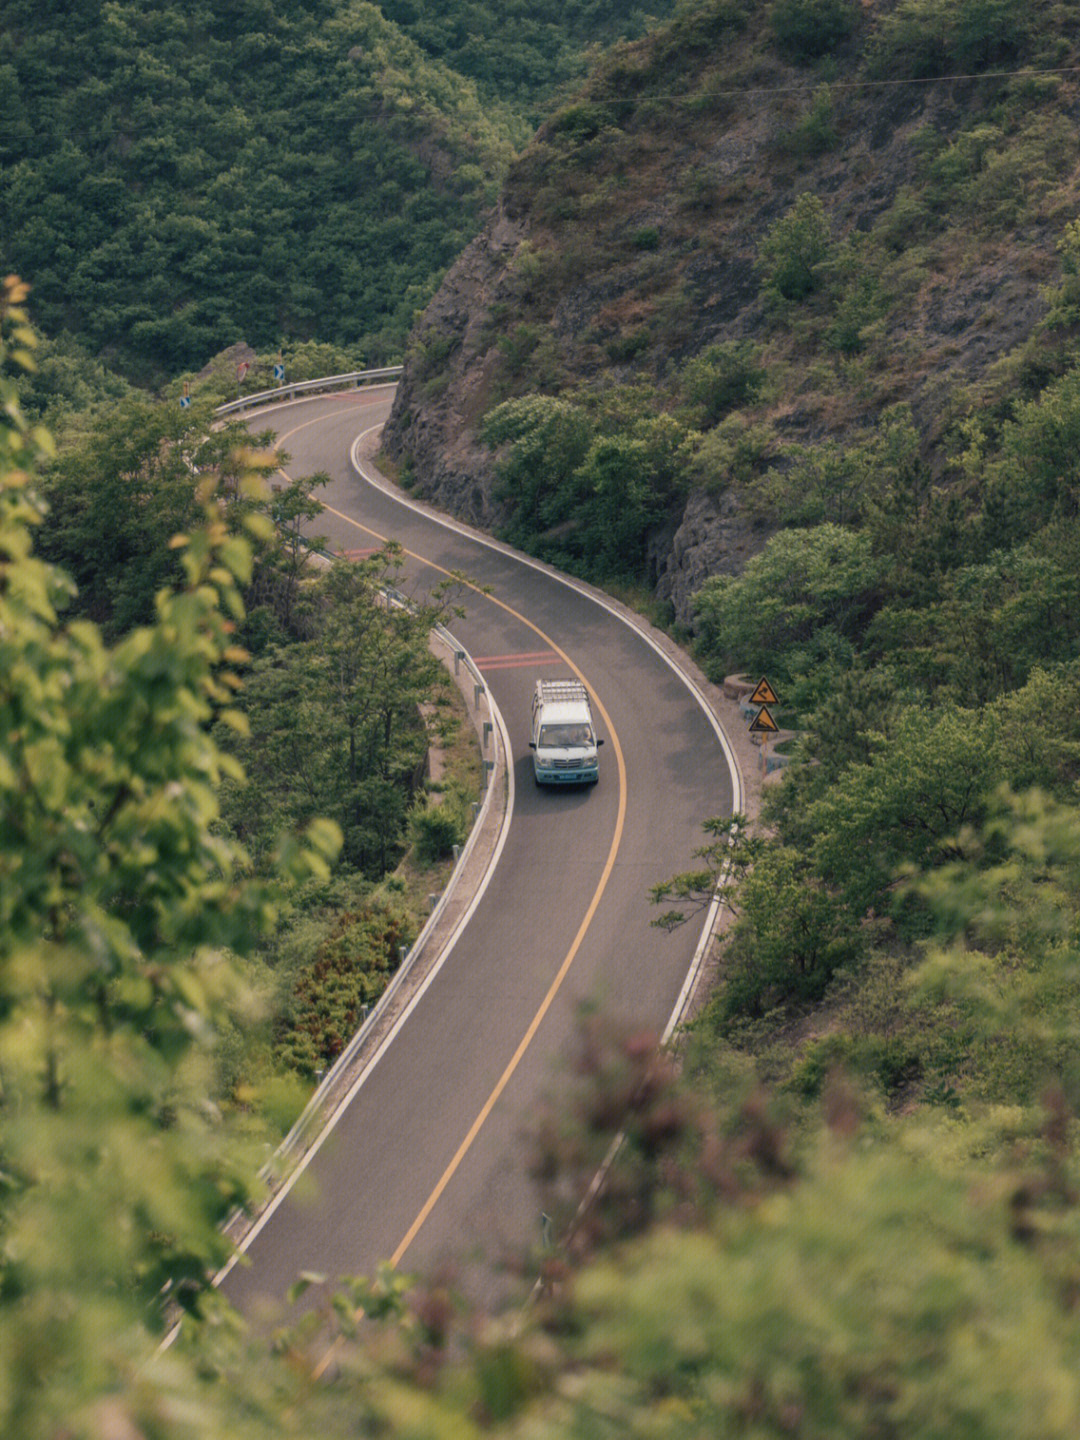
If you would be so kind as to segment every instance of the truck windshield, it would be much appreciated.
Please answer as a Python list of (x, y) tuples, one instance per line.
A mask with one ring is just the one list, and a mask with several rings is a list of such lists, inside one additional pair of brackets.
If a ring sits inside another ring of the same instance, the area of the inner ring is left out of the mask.
[(563, 748), (592, 745), (593, 741), (591, 726), (581, 723), (559, 723), (541, 726), (538, 742), (540, 748)]

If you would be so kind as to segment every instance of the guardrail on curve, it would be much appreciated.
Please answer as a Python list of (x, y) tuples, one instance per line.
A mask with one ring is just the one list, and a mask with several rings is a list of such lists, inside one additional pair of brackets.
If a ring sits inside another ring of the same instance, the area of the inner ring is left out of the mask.
[[(473, 717), (480, 738), (479, 708), (481, 699), (485, 702), (491, 722), (488, 728), (494, 750), (493, 762), (484, 766), (484, 792), (464, 847), (458, 852), (452, 873), (422, 928), (372, 1009), (329, 1069), (320, 1079), (306, 1106), (261, 1173), (271, 1176), (274, 1162), (289, 1161), (304, 1145), (313, 1128), (323, 1117), (327, 1102), (367, 1041), (394, 1002), (396, 995), (425, 949), (477, 844), (493, 800), (495, 771), (503, 750), (502, 729), (493, 700), (472, 657), (443, 625), (437, 624), (432, 630), (456, 664), (461, 659), (475, 682)], [(394, 591), (388, 589), (388, 598), (395, 603), (400, 603)]]
[(251, 407), (270, 403), (299, 394), (346, 388), (358, 388), (399, 379), (404, 366), (396, 365), (376, 369), (351, 372), (340, 375), (282, 384), (272, 389), (245, 395), (216, 407), (215, 415), (225, 415)]

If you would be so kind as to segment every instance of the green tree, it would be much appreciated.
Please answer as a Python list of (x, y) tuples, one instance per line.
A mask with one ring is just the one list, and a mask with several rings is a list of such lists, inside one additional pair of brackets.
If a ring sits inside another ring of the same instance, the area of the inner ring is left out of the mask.
[(794, 205), (769, 231), (760, 243), (757, 266), (767, 290), (783, 300), (797, 302), (804, 300), (821, 287), (824, 264), (830, 253), (831, 244), (828, 219), (820, 197), (807, 191), (799, 196)]
[(665, 910), (654, 923), (669, 931), (712, 902), (721, 901), (736, 919), (722, 946), (721, 985), (712, 1009), (722, 1018), (760, 1016), (779, 1005), (820, 999), (837, 968), (854, 960), (860, 951), (856, 928), (841, 902), (830, 894), (805, 857), (788, 847), (747, 834), (744, 816), (708, 819), (703, 827), (713, 840), (694, 851), (702, 867), (677, 875), (651, 888), (652, 903), (676, 907)]
[(867, 640), (875, 653), (888, 653), (898, 675), (928, 692), (971, 704), (986, 704), (1024, 684), (1033, 666), (1067, 662), (1076, 654), (1078, 641), (1077, 605), (1080, 600), (1080, 583), (1072, 560), (1078, 543), (1076, 522), (1062, 522), (1043, 531), (1036, 542), (991, 554), (984, 563), (963, 565), (941, 578), (935, 604), (895, 605), (875, 618)]
[(1080, 512), (1080, 482), (1075, 461), (1080, 435), (1080, 369), (1074, 369), (1048, 387), (1037, 399), (1017, 406), (1014, 420), (1007, 425), (1003, 434), (1001, 470), (991, 481), (1005, 491), (1004, 506), (1005, 523), (1020, 524), (1021, 528), (1039, 525), (1055, 517), (1076, 518)]
[(304, 639), (270, 645), (257, 659), (239, 700), (250, 730), (250, 739), (227, 742), (245, 760), (249, 782), (242, 790), (230, 789), (226, 813), (233, 830), (260, 859), (268, 854), (282, 825), (301, 825), (319, 814), (333, 817), (344, 834), (342, 861), (376, 880), (402, 855), (411, 800), (429, 742), (420, 707), (443, 682), (443, 671), (427, 645), (430, 628), (451, 613), (453, 580), (423, 600), (396, 594), (402, 561), (398, 549), (391, 547), (379, 555), (354, 563), (338, 561), (305, 586), (295, 610), (295, 626)]
[(290, 629), (303, 582), (312, 572), (312, 553), (322, 547), (322, 537), (311, 532), (310, 526), (322, 512), (321, 502), (316, 498), (315, 491), (330, 483), (330, 476), (323, 471), (309, 476), (287, 477), (283, 483), (272, 483), (269, 505), (269, 517), (273, 525), (273, 539), (259, 555), (249, 592), (252, 602), (271, 606), (285, 632)]
[(771, 9), (769, 20), (780, 51), (797, 62), (807, 62), (828, 54), (851, 35), (860, 16), (856, 0), (776, 0)]
[(939, 0), (903, 0), (897, 8), (879, 19), (875, 44), (875, 61), (878, 71), (894, 73), (899, 65), (912, 78), (926, 78), (947, 73), (951, 69), (981, 69), (992, 64), (1011, 65), (1024, 53), (1030, 41), (1031, 25), (1028, 13), (1004, 0), (962, 0), (946, 4)]
[[(713, 1224), (688, 1232), (671, 1223), (611, 1252), (579, 1278), (561, 1314), (564, 1362), (573, 1366), (573, 1397), (551, 1402), (535, 1435), (586, 1434), (600, 1412), (632, 1437), (751, 1434), (770, 1440), (801, 1432), (844, 1440), (896, 1432), (919, 1438), (968, 1432), (1000, 1440), (1018, 1436), (1067, 1438), (1080, 1415), (1080, 1392), (1075, 1373), (1077, 1326), (1061, 1290), (1076, 1273), (1074, 1167), (1048, 1139), (1046, 1160), (987, 1174), (951, 1164), (951, 1137), (938, 1129), (909, 1125), (896, 1145), (876, 1144), (871, 1127), (860, 1128), (857, 1103), (838, 1084), (829, 1095), (830, 1129), (820, 1128), (799, 1181), (767, 1199), (740, 1184), (734, 1155), (722, 1170), (730, 1199)], [(742, 1123), (754, 1161), (780, 1169), (775, 1138), (756, 1113)], [(1019, 1195), (1019, 1211), (1011, 1218), (1000, 1192)]]
[(1020, 1060), (1011, 1068), (1011, 1101), (1029, 1107), (1038, 1102), (1041, 1086), (1065, 1086), (1065, 1100), (1072, 1111), (1080, 1101), (1080, 1071), (1077, 1066), (1077, 897), (1080, 892), (1080, 821), (1074, 804), (1058, 802), (1036, 788), (1021, 794), (1007, 791), (966, 855), (912, 880), (933, 919), (933, 930), (922, 965), (912, 981), (916, 994), (927, 1001), (952, 1003), (974, 1028), (975, 1044), (1000, 1049), (1009, 1044)]
[[(67, 577), (32, 554), (31, 533), (42, 521), (32, 479), (49, 439), (23, 422), (6, 363), (27, 363), (33, 340), (23, 308), (24, 288), (8, 280), (0, 306), (2, 421), (0, 425), (0, 1036), (4, 1171), (0, 1220), (5, 1239), (0, 1267), (0, 1424), (8, 1435), (91, 1434), (99, 1423), (85, 1408), (93, 1398), (122, 1390), (132, 1365), (147, 1358), (150, 1332), (162, 1323), (165, 1296), (196, 1311), (230, 1245), (218, 1227), (231, 1208), (254, 1195), (253, 1161), (206, 1102), (214, 1020), (244, 1006), (239, 977), (226, 955), (246, 952), (274, 918), (273, 891), (246, 881), (243, 850), (216, 833), (222, 777), (241, 773), (209, 735), (212, 716), (238, 725), (228, 673), (238, 657), (230, 634), (251, 565), (248, 542), (229, 532), (212, 494), (182, 546), (183, 586), (157, 595), (155, 619), (109, 648), (89, 621), (63, 622), (57, 611), (72, 594)], [(295, 876), (324, 873), (340, 837), (323, 823), (282, 852), (282, 865)]]
[(528, 544), (529, 538), (542, 532), (558, 521), (569, 517), (578, 491), (568, 482), (587, 454), (594, 432), (588, 414), (568, 400), (534, 395), (502, 403), (484, 418), (480, 437), (498, 453), (499, 494), (508, 511), (507, 538), (516, 543)]
[(152, 619), (157, 591), (183, 577), (181, 558), (171, 541), (199, 520), (205, 496), (214, 488), (221, 503), (240, 513), (257, 503), (241, 487), (238, 456), (247, 448), (246, 466), (266, 474), (279, 458), (255, 455), (245, 427), (237, 422), (213, 430), (207, 402), (186, 409), (133, 396), (109, 412), (86, 440), (67, 449), (49, 472), (44, 489), (51, 513), (41, 535), (41, 553), (70, 573), (77, 585), (76, 608), (114, 637)]
[(995, 718), (949, 706), (937, 712), (911, 708), (902, 712), (890, 734), (877, 737), (876, 754), (866, 763), (849, 766), (826, 795), (815, 803), (808, 818), (814, 836), (813, 859), (816, 872), (841, 890), (856, 917), (872, 909), (887, 914), (894, 905), (894, 894), (904, 867), (927, 872), (965, 853), (975, 830), (987, 816), (995, 789), (1003, 777)]
[(706, 429), (713, 427), (730, 412), (752, 402), (758, 395), (766, 377), (754, 345), (745, 341), (732, 341), (710, 346), (686, 365), (681, 381), (688, 400), (697, 408), (700, 427)]
[(779, 679), (809, 669), (816, 658), (829, 652), (831, 636), (846, 644), (857, 637), (875, 606), (883, 566), (873, 553), (870, 537), (833, 525), (821, 525), (809, 530), (784, 530), (772, 538), (739, 577), (715, 576), (706, 581), (696, 596), (696, 626), (700, 654), (714, 678), (735, 670), (775, 671)]

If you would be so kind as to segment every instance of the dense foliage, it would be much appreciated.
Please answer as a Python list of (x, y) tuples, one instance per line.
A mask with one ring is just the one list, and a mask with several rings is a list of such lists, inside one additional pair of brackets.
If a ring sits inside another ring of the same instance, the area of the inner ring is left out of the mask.
[[(202, 522), (186, 537), (183, 588), (159, 593), (154, 619), (109, 648), (92, 622), (57, 616), (71, 581), (34, 557), (31, 536), (42, 520), (32, 481), (50, 440), (23, 420), (9, 376), (0, 368), (0, 820), (0, 957), (4, 1189), (0, 1193), (0, 1418), (20, 1438), (133, 1436), (235, 1440), (277, 1435), (501, 1436), (758, 1434), (762, 1436), (971, 1433), (1063, 1439), (1076, 1433), (1080, 1215), (1073, 1149), (1080, 830), (1074, 809), (1037, 798), (1007, 803), (942, 866), (917, 864), (912, 877), (933, 940), (910, 994), (914, 1003), (951, 1007), (952, 1029), (1002, 1056), (1013, 1074), (1058, 1078), (1043, 1097), (1012, 1084), (1007, 1108), (885, 1125), (874, 1094), (835, 1071), (841, 1052), (816, 1056), (820, 1109), (799, 1131), (745, 1073), (728, 1075), (723, 1109), (707, 1102), (708, 1085), (683, 1086), (651, 1036), (607, 1037), (595, 1018), (584, 1021), (573, 1108), (538, 1116), (535, 1157), (557, 1246), (536, 1258), (546, 1285), (523, 1323), (488, 1327), (458, 1309), (445, 1289), (386, 1273), (356, 1280), (297, 1334), (245, 1338), (206, 1282), (228, 1247), (215, 1222), (253, 1192), (252, 1158), (208, 1098), (213, 1041), (245, 1018), (248, 1003), (236, 962), (273, 920), (272, 887), (246, 878), (243, 851), (219, 833), (221, 779), (240, 774), (208, 729), (214, 710), (232, 703), (233, 627), (252, 560), (207, 484)], [(309, 1021), (358, 1003), (348, 956), (401, 935), (362, 909), (335, 928), (307, 989), (297, 989), (290, 1043), (310, 1047)], [(278, 854), (279, 875), (324, 876), (338, 838), (324, 821)], [(16, 363), (34, 347), (17, 283), (6, 285), (0, 317)], [(189, 1312), (177, 1343), (157, 1352), (166, 1295)], [(579, 1196), (604, 1160), (606, 1183), (583, 1211)], [(755, 840), (743, 877), (757, 875), (763, 847)], [(265, 541), (265, 518), (254, 514), (246, 528)], [(321, 1374), (333, 1338), (334, 1380)], [(882, 1074), (900, 1057), (878, 1054)]]
[(372, 364), (399, 353), (413, 313), (468, 237), (511, 142), (512, 124), (482, 111), (472, 88), (423, 56), (373, 5), (353, 3), (164, 6), (135, 3), (70, 8), (17, 3), (7, 6), (0, 46), (0, 202), (5, 263), (34, 276), (36, 314), (49, 333), (69, 332), (119, 367), (145, 379), (200, 367), (216, 351), (240, 339), (265, 347), (314, 336), (358, 347)]
[[(802, 168), (837, 145), (846, 123), (824, 35), (870, 74), (920, 82), (960, 65), (1067, 64), (1073, 4), (701, 0), (640, 51), (620, 48), (597, 71), (596, 90), (563, 113), (514, 174), (547, 229), (515, 255), (517, 302), (489, 320), (485, 436), (498, 458), (508, 532), (550, 559), (617, 581), (651, 579), (657, 539), (689, 502), (749, 518), (759, 552), (737, 575), (713, 575), (695, 606), (697, 652), (712, 677), (765, 670), (798, 739), (784, 782), (768, 789), (765, 834), (716, 820), (699, 868), (655, 897), (692, 905), (725, 885), (735, 919), (722, 957), (721, 986), (691, 1034), (679, 1083), (650, 1035), (613, 1045), (587, 1021), (578, 1065), (581, 1093), (570, 1113), (540, 1115), (534, 1172), (547, 1189), (554, 1247), (522, 1264), (547, 1282), (531, 1314), (512, 1328), (456, 1310), (446, 1290), (399, 1277), (356, 1281), (308, 1332), (244, 1338), (206, 1277), (228, 1251), (218, 1222), (259, 1192), (245, 1132), (216, 1103), (243, 1101), (247, 1129), (283, 1092), (253, 1076), (242, 1039), (267, 1022), (249, 980), (268, 945), (284, 983), (274, 991), (275, 1041), (297, 1069), (316, 1072), (383, 980), (408, 932), (390, 883), (371, 889), (407, 838), (444, 850), (455, 814), (413, 810), (404, 785), (421, 742), (411, 718), (431, 662), (419, 642), (427, 618), (389, 612), (376, 598), (392, 554), (315, 579), (298, 536), (317, 511), (318, 476), (293, 480), (268, 499), (252, 483), (265, 461), (206, 436), (205, 417), (128, 398), (68, 344), (36, 348), (22, 289), (6, 284), (0, 308), (0, 1425), (6, 1435), (200, 1437), (268, 1435), (1073, 1436), (1080, 1422), (1080, 236), (1067, 80), (1016, 80), (922, 125), (919, 177), (890, 195), (863, 230), (840, 222)], [(68, 288), (66, 189), (102, 277), (103, 324), (134, 364), (169, 367), (233, 335), (233, 295), (275, 343), (347, 293), (332, 264), (273, 311), (272, 245), (203, 310), (205, 274), (167, 316), (175, 198), (232, 125), (231, 216), (266, 154), (218, 89), (213, 124), (172, 80), (209, 53), (320, 90), (305, 46), (316, 20), (382, 44), (373, 6), (253, 4), (247, 12), (282, 42), (225, 44), (222, 21), (141, 7), (84, 5), (88, 55), (131, 37), (173, 38), (65, 89), (77, 62), (71, 7), (15, 7), (0, 82), (23, 96), (5, 109), (20, 241), (52, 271), (42, 289), (50, 321), (99, 303)], [(715, 174), (692, 165), (665, 177), (678, 191), (677, 222), (616, 204), (627, 175), (643, 177), (648, 137), (676, 133), (692, 145), (692, 112), (667, 103), (706, 59), (701, 113), (712, 114), (722, 50), (750, 65), (819, 66), (805, 109), (774, 140), (776, 166), (802, 175), (801, 194), (772, 205), (742, 275), (753, 290), (756, 328), (703, 325), (713, 274), (672, 263), (671, 230), (732, 243)], [(948, 354), (925, 356), (900, 319), (951, 302), (933, 290), (979, 247), (1037, 266), (1042, 298), (992, 368), (947, 371)], [(580, 277), (588, 248), (630, 258), (653, 289), (616, 297), (584, 337), (597, 383), (582, 382), (540, 301)], [(80, 394), (118, 413), (77, 427), (60, 460), (20, 407)], [(467, 49), (474, 8), (396, 7), (420, 46), (451, 58)], [(203, 138), (192, 151), (153, 144), (170, 94)], [(177, 1344), (155, 1356), (164, 1295), (191, 1312)], [(436, 390), (451, 346), (430, 332), (414, 338)], [(406, 323), (348, 321), (331, 338), (350, 340)], [(478, 48), (478, 83), (518, 76)], [(340, 1334), (331, 1383), (314, 1329)], [(250, 683), (238, 692), (239, 640), (255, 654)], [(603, 1161), (606, 1183), (583, 1211), (579, 1198)], [(550, 77), (571, 73), (557, 46), (544, 47)], [(10, 373), (43, 353), (37, 385)], [(73, 113), (94, 121), (92, 164)], [(618, 7), (566, 7), (573, 23)]]
[[(992, 419), (966, 420), (953, 464), (951, 497), (922, 478), (909, 416), (887, 415), (869, 450), (895, 456), (892, 465), (873, 464), (856, 450), (828, 456), (834, 484), (848, 490), (848, 524), (823, 523), (779, 530), (738, 577), (713, 577), (698, 594), (700, 652), (717, 676), (737, 668), (768, 672), (792, 704), (790, 723), (799, 733), (797, 761), (767, 807), (780, 839), (799, 853), (804, 885), (820, 885), (833, 899), (820, 939), (825, 941), (840, 909), (854, 953), (866, 955), (868, 934), (859, 932), (869, 916), (892, 924), (875, 942), (905, 945), (922, 932), (926, 912), (901, 877), (968, 861), (978, 866), (998, 863), (998, 850), (977, 838), (1001, 813), (1003, 791), (1035, 786), (1066, 804), (1074, 802), (1080, 752), (1080, 640), (1076, 556), (1080, 551), (1080, 518), (1073, 479), (1080, 438), (1074, 415), (1076, 339), (1056, 329), (1061, 375), (1048, 379), (1034, 399), (1019, 399)], [(807, 995), (797, 967), (769, 971), (765, 961), (777, 917), (747, 909), (736, 928), (731, 960), (739, 975), (722, 1005), (726, 1013), (755, 1012)], [(823, 995), (836, 964), (818, 966), (816, 999)], [(791, 476), (812, 479), (805, 457)], [(747, 965), (759, 978), (746, 988)]]
[(249, 777), (242, 794), (231, 795), (225, 809), (229, 822), (256, 856), (267, 853), (281, 824), (299, 825), (318, 815), (331, 815), (344, 833), (342, 861), (373, 880), (393, 869), (405, 847), (410, 807), (420, 786), (429, 737), (419, 709), (442, 692), (446, 677), (428, 646), (429, 631), (448, 614), (445, 591), (407, 605), (388, 605), (383, 588), (397, 580), (401, 557), (390, 553), (354, 563), (340, 561), (306, 584), (300, 601), (289, 606), (291, 622), (286, 628), (276, 616), (276, 639), (265, 644), (251, 666), (240, 701), (249, 720), (250, 734), (243, 747)]
[(643, 405), (636, 419), (628, 421), (642, 395), (610, 395), (602, 408), (589, 410), (567, 398), (551, 399), (539, 395), (506, 402), (487, 415), (483, 427), (487, 442), (502, 449), (501, 486), (509, 518), (505, 537), (574, 572), (614, 579), (638, 579), (646, 563), (645, 545), (651, 526), (663, 517), (683, 486), (678, 454), (682, 433), (670, 417), (651, 415)]
[[(40, 544), (42, 556), (62, 566), (77, 584), (70, 604), (77, 613), (97, 622), (111, 639), (153, 619), (155, 597), (162, 586), (177, 583), (182, 576), (182, 557), (168, 542), (197, 522), (200, 512), (200, 486), (215, 483), (222, 504), (233, 519), (267, 508), (241, 486), (241, 466), (265, 475), (276, 459), (270, 452), (256, 456), (245, 427), (236, 423), (210, 431), (207, 405), (186, 408), (157, 404), (135, 394), (112, 406), (81, 443), (68, 447), (51, 468), (44, 490), (50, 513)], [(254, 439), (268, 444), (268, 434)]]
[[(3, 1183), (0, 1217), (5, 1239), (0, 1278), (4, 1323), (2, 1404), (5, 1433), (43, 1434), (105, 1381), (105, 1374), (131, 1347), (131, 1315), (149, 1320), (166, 1284), (192, 1304), (228, 1248), (216, 1226), (253, 1191), (250, 1169), (207, 1105), (207, 1063), (213, 1018), (243, 1006), (242, 989), (223, 952), (245, 953), (273, 920), (275, 901), (269, 884), (243, 882), (246, 859), (240, 847), (216, 833), (222, 778), (240, 771), (208, 734), (211, 715), (238, 726), (228, 671), (237, 659), (229, 618), (251, 566), (248, 544), (226, 528), (211, 492), (202, 494), (202, 522), (183, 543), (183, 587), (159, 596), (155, 617), (110, 648), (91, 622), (62, 623), (56, 613), (72, 589), (70, 579), (33, 557), (30, 535), (42, 518), (30, 480), (49, 438), (24, 425), (6, 375), (0, 445), (0, 833), (0, 1013), (3, 1029)], [(330, 822), (317, 822), (276, 861), (298, 878), (325, 872), (340, 840)], [(31, 342), (16, 282), (6, 283), (0, 316), (16, 362)], [(91, 1338), (95, 1333), (116, 1335), (114, 1361)]]
[[(819, 1027), (844, 1033), (843, 1054), (894, 1104), (972, 1104), (1007, 1093), (996, 1060), (934, 1008), (910, 1005), (894, 978), (916, 966), (933, 918), (916, 876), (999, 866), (1010, 793), (1037, 790), (1064, 807), (1076, 803), (1080, 515), (1076, 487), (1080, 243), (1075, 215), (1075, 7), (919, 0), (859, 7), (832, 0), (784, 0), (767, 8), (722, 2), (688, 7), (648, 39), (601, 56), (580, 96), (550, 120), (509, 174), (506, 204), (523, 236), (485, 290), (486, 318), (461, 349), (441, 350), (437, 323), (413, 336), (411, 361), (426, 398), (482, 371), (481, 460), (494, 467), (492, 516), (513, 543), (602, 583), (637, 584), (678, 598), (684, 635), (715, 682), (736, 671), (768, 675), (782, 696), (786, 780), (765, 790), (771, 840), (745, 867), (713, 1009), (700, 1025), (719, 1057), (733, 1048), (801, 1093), (821, 1083)], [(1009, 1083), (1030, 1095), (1040, 1067), (1014, 1056)], [(697, 885), (706, 891), (732, 854), (728, 837)], [(963, 89), (925, 84), (953, 71), (969, 75)], [(713, 571), (690, 597), (682, 568)], [(681, 877), (675, 891), (692, 901), (695, 877)]]
[[(497, 475), (486, 496), (491, 520), (516, 542), (602, 580), (635, 578), (668, 592), (682, 581), (662, 574), (669, 536), (692, 503), (696, 530), (719, 510), (759, 528), (746, 549), (777, 528), (822, 523), (874, 527), (877, 543), (934, 543), (910, 522), (918, 506), (937, 506), (942, 534), (980, 508), (997, 517), (1007, 489), (975, 495), (984, 478), (970, 467), (982, 426), (992, 447), (1015, 398), (1031, 405), (1073, 365), (1067, 341), (1076, 301), (1056, 300), (1057, 326), (1035, 332), (1060, 269), (1054, 246), (1075, 219), (1075, 33), (1069, 8), (1039, 3), (1021, 12), (981, 0), (955, 5), (926, 0), (856, 6), (825, 0), (766, 5), (716, 0), (682, 7), (668, 25), (599, 57), (581, 93), (548, 120), (509, 171), (503, 209), (516, 225), (515, 243), (495, 252), (480, 294), (463, 271), (454, 292), (483, 312), (483, 323), (463, 327), (458, 310), (436, 305), (410, 339), (404, 391), (386, 439), (392, 454), (423, 475), (439, 471), (438, 445), (465, 413), (475, 425), (477, 473)], [(552, 489), (552, 457), (538, 505), (535, 478), (522, 476), (522, 455), (551, 428), (545, 406), (571, 404), (588, 431), (631, 446), (645, 414), (670, 421), (677, 480), (658, 475), (619, 511), (628, 533), (614, 570), (597, 499), (611, 482), (570, 465)], [(968, 75), (961, 89), (935, 84), (908, 42), (942, 43), (945, 68)], [(645, 407), (619, 410), (614, 387), (649, 395)]]
[(420, 0), (385, 0), (381, 7), (384, 16), (396, 24), (427, 53), (474, 82), (483, 95), (507, 101), (537, 118), (558, 88), (583, 76), (590, 47), (604, 46), (620, 38), (633, 39), (674, 8), (673, 0), (654, 0), (646, 5), (620, 0), (505, 0), (494, 6), (486, 0), (444, 0), (436, 5)]
[(145, 383), (201, 367), (217, 351), (241, 339), (262, 349), (316, 338), (351, 348), (356, 360), (378, 365), (399, 357), (415, 312), (429, 299), (442, 272), (469, 239), (505, 165), (559, 82), (580, 70), (584, 45), (641, 29), (643, 11), (605, 4), (553, 5), (508, 19), (502, 6), (485, 2), (452, 7), (423, 3), (380, 7), (358, 0), (324, 0), (316, 5), (248, 0), (231, 6), (118, 3), (60, 7), (12, 0), (0, 36), (0, 243), (4, 265), (34, 277), (35, 313), (51, 336), (69, 335), (114, 367)]

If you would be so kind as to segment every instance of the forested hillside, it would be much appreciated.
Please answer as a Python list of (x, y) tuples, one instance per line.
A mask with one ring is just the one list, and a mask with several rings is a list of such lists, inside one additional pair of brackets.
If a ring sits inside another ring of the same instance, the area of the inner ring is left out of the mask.
[[(1080, 4), (1067, 0), (684, 0), (654, 33), (584, 57), (581, 43), (639, 34), (644, 6), (256, 0), (213, 8), (12, 1), (0, 32), (0, 251), (26, 274), (0, 289), (0, 1430), (21, 1440), (265, 1440), (266, 1436), (888, 1437), (1071, 1440), (1080, 1428), (1080, 65)], [(388, 446), (402, 481), (645, 607), (692, 650), (711, 676), (768, 673), (790, 763), (766, 784), (760, 817), (714, 817), (703, 794), (701, 868), (656, 890), (658, 923), (676, 926), (721, 884), (732, 907), (713, 993), (675, 1057), (586, 1015), (569, 1109), (537, 1113), (530, 1145), (551, 1234), (520, 1266), (543, 1280), (525, 1316), (470, 1314), (444, 1277), (358, 1276), (294, 1333), (247, 1333), (210, 1286), (231, 1208), (259, 1203), (258, 1163), (297, 1109), (299, 1085), (333, 1057), (410, 936), (408, 853), (426, 865), (464, 833), (467, 787), (429, 807), (416, 767), (429, 738), (455, 739), (450, 698), (417, 717), (434, 684), (425, 627), (455, 603), (452, 584), (409, 617), (378, 603), (396, 553), (322, 571), (300, 540), (318, 518), (318, 474), (266, 493), (266, 437), (212, 427), (209, 395), (186, 411), (129, 388), (195, 368), (232, 342), (389, 359), (432, 294), (414, 331)], [(36, 417), (57, 396), (67, 432), (60, 456)], [(588, 68), (527, 145), (529, 121)], [(155, 1349), (180, 1309), (180, 1340)]]
[(584, 76), (591, 54), (621, 38), (637, 38), (651, 24), (671, 14), (674, 0), (654, 0), (650, 3), (635, 3), (631, 0), (506, 0), (495, 6), (483, 0), (445, 0), (434, 4), (419, 0), (387, 0), (380, 7), (385, 17), (406, 32), (426, 53), (476, 83), (480, 96), (502, 100), (536, 121), (544, 115), (554, 94)]
[(265, 349), (318, 337), (375, 364), (399, 357), (414, 314), (474, 230), (515, 146), (522, 143), (556, 85), (581, 69), (585, 44), (641, 28), (640, 11), (607, 5), (562, 6), (517, 22), (510, 47), (500, 7), (491, 5), (379, 7), (354, 0), (187, 5), (130, 3), (34, 4), (12, 0), (0, 31), (0, 252), (6, 268), (33, 278), (36, 316), (50, 337), (70, 336), (131, 378), (152, 382), (204, 365), (215, 352), (240, 340)]
[[(1018, 392), (1029, 400), (1066, 365), (1061, 328), (1044, 294), (1073, 262), (1058, 247), (1075, 215), (1076, 94), (1074, 6), (972, 0), (962, 5), (726, 1), (687, 8), (670, 28), (602, 59), (576, 101), (551, 118), (511, 169), (497, 215), (461, 259), (418, 328), (387, 444), (427, 494), (582, 574), (652, 585), (688, 624), (694, 591), (715, 572), (736, 573), (776, 526), (861, 515), (881, 417), (905, 430), (934, 483), (957, 471), (968, 417), (990, 426)], [(831, 466), (829, 440), (852, 452)]]
[(68, 332), (134, 378), (153, 379), (200, 367), (218, 350), (241, 339), (262, 347), (314, 336), (357, 347), (376, 363), (394, 355), (435, 278), (465, 243), (520, 130), (506, 110), (484, 113), (473, 88), (426, 58), (371, 5), (346, 3), (201, 5), (41, 5), (16, 2), (6, 7), (0, 42), (0, 202), (4, 264), (33, 279), (36, 315), (49, 334)]

